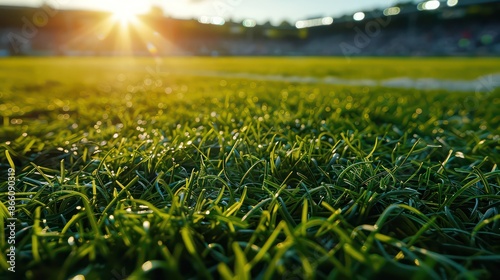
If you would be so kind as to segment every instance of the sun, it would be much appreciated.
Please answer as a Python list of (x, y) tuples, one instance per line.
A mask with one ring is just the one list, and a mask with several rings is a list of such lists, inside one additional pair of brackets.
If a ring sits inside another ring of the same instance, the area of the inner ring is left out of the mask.
[(151, 6), (143, 1), (131, 0), (110, 0), (104, 1), (104, 0), (100, 3), (102, 3), (103, 10), (109, 11), (112, 15), (111, 19), (116, 22), (120, 23), (124, 26), (126, 26), (137, 23), (139, 15), (147, 13)]
[(137, 10), (130, 6), (115, 6), (112, 12), (113, 14), (112, 16), (113, 20), (120, 22), (123, 25), (127, 25), (136, 21), (138, 13)]

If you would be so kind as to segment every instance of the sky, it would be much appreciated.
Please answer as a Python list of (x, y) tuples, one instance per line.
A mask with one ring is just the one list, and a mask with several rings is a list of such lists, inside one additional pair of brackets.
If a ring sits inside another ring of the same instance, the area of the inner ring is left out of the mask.
[(259, 23), (263, 23), (269, 20), (274, 24), (278, 24), (284, 20), (291, 22), (312, 17), (330, 16), (334, 17), (354, 13), (358, 11), (390, 7), (399, 1), (395, 0), (275, 0), (44, 0), (0, 0), (0, 5), (18, 5), (38, 6), (45, 2), (56, 8), (67, 9), (81, 9), (112, 10), (118, 7), (124, 8), (143, 13), (148, 11), (152, 5), (162, 8), (166, 15), (178, 18), (198, 18), (202, 16), (220, 16), (227, 19), (242, 20), (247, 18), (254, 19)]

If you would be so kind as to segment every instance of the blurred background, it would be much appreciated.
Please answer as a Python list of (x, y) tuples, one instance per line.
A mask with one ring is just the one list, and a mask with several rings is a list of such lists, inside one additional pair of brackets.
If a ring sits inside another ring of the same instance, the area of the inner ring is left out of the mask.
[(500, 52), (500, 0), (389, 1), (371, 0), (345, 2), (341, 1), (306, 1), (192, 0), (170, 1), (92, 1), (64, 0), (54, 1), (22, 0), (10, 1), (0, 0), (0, 56), (116, 56), (125, 55), (148, 56), (187, 55), (212, 56), (422, 56), (498, 56)]

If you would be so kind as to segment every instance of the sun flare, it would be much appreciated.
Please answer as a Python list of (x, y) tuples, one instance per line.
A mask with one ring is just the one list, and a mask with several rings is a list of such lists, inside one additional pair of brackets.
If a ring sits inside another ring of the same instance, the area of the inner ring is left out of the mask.
[(157, 56), (163, 50), (173, 48), (172, 43), (151, 27), (146, 19), (151, 11), (151, 5), (135, 0), (102, 0), (101, 4), (99, 9), (106, 12), (107, 16), (95, 24), (84, 29), (79, 36), (72, 39), (73, 43), (84, 39), (82, 38), (93, 37), (99, 41), (94, 47), (100, 51), (104, 48), (108, 47), (112, 50), (114, 54), (127, 55), (132, 55), (139, 52), (143, 54), (146, 52), (153, 56)]
[(118, 21), (123, 25), (127, 25), (136, 21), (138, 13), (137, 12), (133, 7), (121, 6), (123, 7), (117, 7), (113, 10), (113, 14), (112, 18), (116, 21)]

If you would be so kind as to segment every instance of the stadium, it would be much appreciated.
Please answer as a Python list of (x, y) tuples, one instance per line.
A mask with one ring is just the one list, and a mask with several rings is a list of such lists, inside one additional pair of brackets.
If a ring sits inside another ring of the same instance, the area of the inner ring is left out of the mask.
[(500, 272), (500, 97), (500, 0), (456, 0), (402, 1), (364, 0), (341, 3), (321, 0), (314, 3), (295, 1), (194, 0), (164, 1), (79, 1), (0, 0), (0, 209), (3, 230), (0, 235), (0, 279), (272, 279), (494, 279)]
[(96, 23), (105, 24), (110, 17), (110, 12), (67, 10), (59, 11), (48, 5), (32, 9), (6, 6), (0, 8), (0, 53), (7, 55), (132, 55), (145, 56), (149, 55), (258, 56), (294, 55), (305, 56), (410, 56), (442, 56), (465, 55), (494, 56), (500, 54), (500, 41), (498, 33), (500, 21), (495, 15), (500, 12), (500, 4), (496, 1), (453, 0), (435, 9), (421, 7), (411, 2), (396, 5), (383, 9), (360, 11), (363, 16), (361, 20), (354, 19), (352, 15), (344, 15), (334, 19), (328, 15), (291, 22), (284, 21), (275, 26), (268, 22), (259, 25), (252, 19), (226, 22), (221, 16), (202, 16), (197, 19), (177, 19), (164, 16), (164, 12), (158, 7), (139, 17), (142, 27), (131, 26), (129, 41), (135, 42), (126, 49), (116, 48), (115, 42), (120, 34), (120, 25), (107, 27), (109, 35), (95, 27)]

